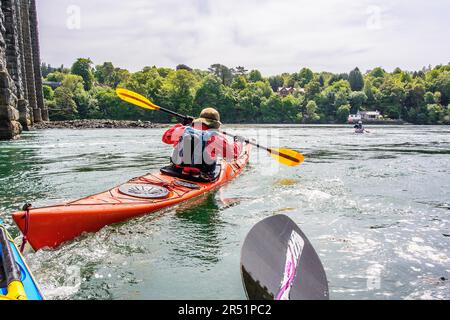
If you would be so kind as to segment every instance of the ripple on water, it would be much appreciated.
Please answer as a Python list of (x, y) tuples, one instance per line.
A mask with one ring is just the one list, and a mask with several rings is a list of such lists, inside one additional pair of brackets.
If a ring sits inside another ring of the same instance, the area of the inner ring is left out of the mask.
[[(301, 166), (292, 168), (278, 167), (265, 152), (255, 152), (251, 164), (240, 177), (220, 190), (195, 202), (105, 228), (94, 234), (87, 234), (54, 250), (43, 250), (26, 257), (46, 296), (51, 299), (183, 299), (245, 299), (239, 270), (240, 246), (248, 231), (261, 219), (276, 214), (286, 214), (299, 224), (318, 252), (327, 272), (332, 299), (450, 299), (449, 281), (450, 275), (450, 225), (448, 217), (450, 190), (448, 151), (450, 144), (446, 127), (384, 126), (371, 128), (372, 135), (356, 137), (347, 126), (277, 126), (282, 132), (279, 145), (304, 152), (307, 160)], [(17, 232), (8, 215), (29, 199), (37, 206), (81, 197), (101, 191), (164, 165), (171, 150), (160, 143), (161, 129), (137, 130), (53, 130), (25, 133), (23, 139), (15, 142), (0, 142), (0, 216), (16, 236)], [(250, 133), (247, 127), (235, 126), (235, 132)], [(221, 285), (213, 288), (212, 282)]]

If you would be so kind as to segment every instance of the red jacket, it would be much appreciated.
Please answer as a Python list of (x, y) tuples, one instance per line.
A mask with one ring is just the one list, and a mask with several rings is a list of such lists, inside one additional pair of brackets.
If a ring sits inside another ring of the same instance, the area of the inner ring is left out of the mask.
[[(223, 134), (219, 134), (211, 137), (206, 145), (206, 151), (211, 157), (215, 159), (219, 156), (230, 161), (237, 158), (240, 154), (243, 148), (242, 143), (236, 142), (231, 143)], [(175, 147), (178, 143), (185, 130), (185, 126), (181, 124), (176, 124), (165, 132), (162, 138), (162, 141), (167, 144), (173, 145)], [(202, 124), (201, 130), (205, 131), (210, 129), (206, 126)]]

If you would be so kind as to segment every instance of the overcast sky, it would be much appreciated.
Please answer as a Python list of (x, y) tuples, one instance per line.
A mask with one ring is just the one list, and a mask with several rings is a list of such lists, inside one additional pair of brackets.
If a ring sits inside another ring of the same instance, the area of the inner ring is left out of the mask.
[(352, 0), (130, 0), (37, 0), (38, 10), (42, 60), (56, 66), (63, 64), (69, 67), (77, 57), (89, 57), (97, 64), (110, 60), (114, 65), (136, 71), (148, 65), (171, 67), (184, 63), (194, 68), (207, 69), (211, 64), (220, 63), (232, 67), (240, 65), (250, 69), (259, 69), (265, 76), (296, 71), (305, 66), (317, 71), (348, 72), (357, 65), (363, 72), (378, 65), (390, 70), (398, 66), (409, 71), (419, 69), (426, 65), (450, 63), (450, 0)]

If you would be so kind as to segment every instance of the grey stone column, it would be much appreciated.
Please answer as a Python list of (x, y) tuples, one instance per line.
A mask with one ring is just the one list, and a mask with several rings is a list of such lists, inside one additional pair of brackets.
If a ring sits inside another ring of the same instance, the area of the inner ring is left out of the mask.
[(29, 13), (30, 21), (30, 30), (31, 36), (33, 57), (34, 71), (36, 94), (37, 105), (40, 110), (41, 108), (42, 120), (45, 121), (49, 121), (48, 111), (44, 103), (41, 67), (39, 38), (38, 27), (37, 11), (36, 4), (35, 0), (30, 0), (30, 9)]
[(18, 100), (18, 107), (20, 118), (19, 120), (25, 130), (30, 130), (33, 123), (33, 115), (30, 111), (28, 100), (28, 92), (26, 78), (25, 60), (23, 52), (24, 52), (23, 37), (22, 24), (20, 8), (20, 0), (15, 0), (16, 10), (16, 20), (18, 28), (19, 49), (20, 53), (20, 59), (21, 71), (22, 75), (20, 80), (23, 88), (23, 99)]
[(15, 93), (18, 99), (19, 121), (24, 129), (28, 130), (31, 125), (31, 121), (28, 106), (28, 102), (26, 99), (24, 85), (24, 69), (22, 55), (23, 50), (21, 28), (20, 11), (20, 7), (17, 0), (3, 0), (2, 3), (3, 10), (5, 17), (5, 24), (6, 34), (5, 38), (6, 44), (6, 50), (7, 68), (8, 72), (14, 81), (16, 88)]
[(26, 78), (28, 94), (27, 93), (29, 105), (33, 112), (33, 117), (34, 123), (42, 122), (42, 117), (41, 110), (37, 103), (37, 98), (35, 82), (34, 69), (33, 46), (32, 42), (30, 21), (29, 8), (29, 0), (20, 0), (21, 8), (22, 33), (23, 43), (23, 53), (25, 62)]
[[(17, 95), (18, 93), (18, 82), (14, 80), (20, 80), (17, 66), (14, 58), (17, 52), (14, 49), (15, 36), (10, 34), (13, 20), (15, 14), (14, 5), (11, 1), (2, 0), (0, 3), (0, 139), (13, 139), (18, 137), (22, 130), (22, 127), (19, 122), (19, 113), (17, 109), (18, 101)], [(8, 71), (10, 67), (16, 79), (14, 79)]]

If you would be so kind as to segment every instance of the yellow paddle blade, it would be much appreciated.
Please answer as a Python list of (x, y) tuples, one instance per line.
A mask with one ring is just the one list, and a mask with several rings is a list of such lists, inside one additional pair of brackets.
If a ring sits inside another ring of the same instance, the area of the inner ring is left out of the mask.
[(158, 110), (161, 108), (160, 107), (154, 104), (146, 98), (143, 96), (139, 94), (129, 90), (122, 88), (117, 88), (116, 90), (116, 94), (123, 100), (134, 105), (147, 109), (154, 110)]
[(301, 164), (305, 160), (303, 155), (300, 153), (290, 149), (282, 148), (280, 149), (270, 149), (270, 154), (272, 158), (285, 165), (290, 166), (296, 166)]

